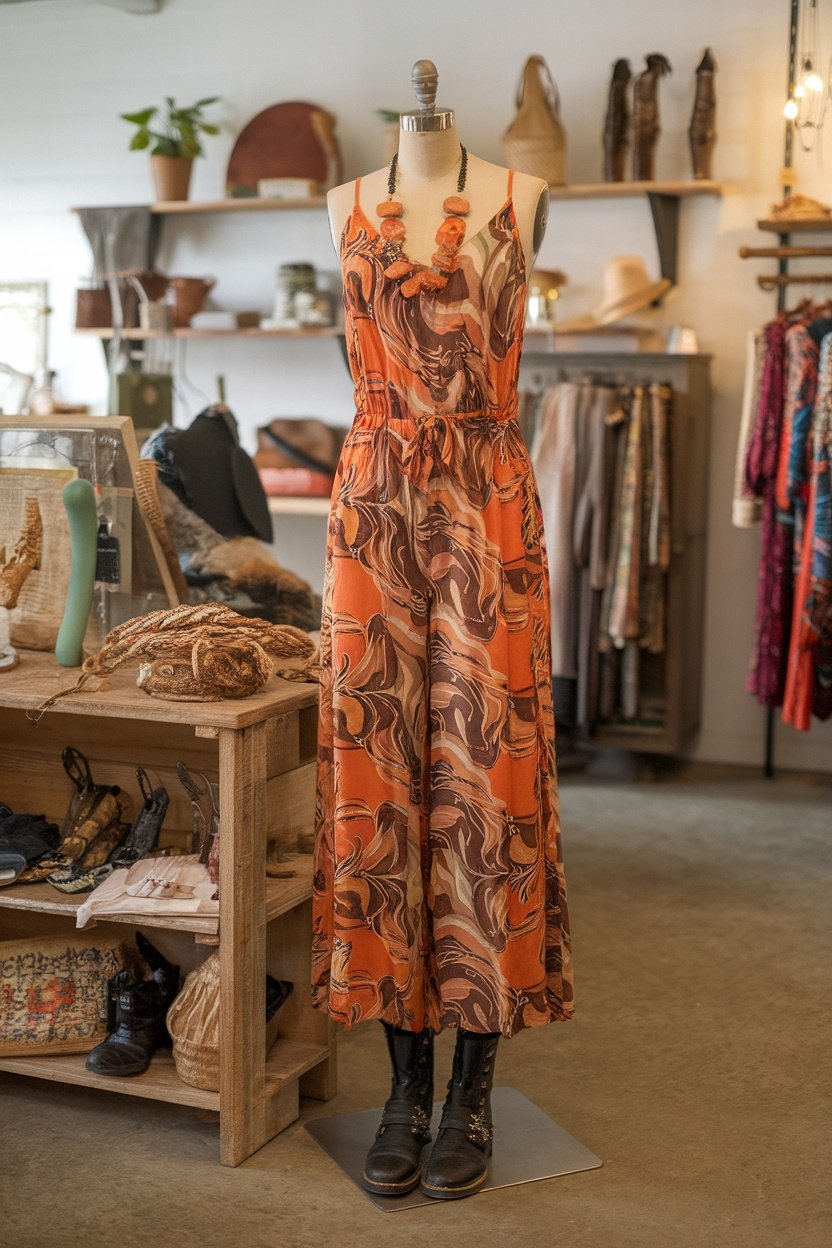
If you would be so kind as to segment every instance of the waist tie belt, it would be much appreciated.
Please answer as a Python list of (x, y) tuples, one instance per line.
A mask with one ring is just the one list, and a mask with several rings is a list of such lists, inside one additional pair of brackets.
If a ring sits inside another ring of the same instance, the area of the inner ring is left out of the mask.
[(378, 427), (395, 428), (397, 420), (412, 421), (415, 427), (411, 437), (405, 443), (402, 454), (401, 469), (419, 489), (425, 492), (431, 477), (444, 467), (453, 476), (455, 468), (463, 472), (466, 466), (458, 461), (457, 449), (460, 445), (453, 426), (467, 420), (489, 421), (495, 425), (494, 443), (504, 463), (506, 459), (506, 436), (509, 425), (516, 429), (516, 407), (502, 411), (482, 409), (472, 411), (408, 414), (401, 418), (390, 417), (389, 413), (367, 413), (373, 422), (378, 421)]

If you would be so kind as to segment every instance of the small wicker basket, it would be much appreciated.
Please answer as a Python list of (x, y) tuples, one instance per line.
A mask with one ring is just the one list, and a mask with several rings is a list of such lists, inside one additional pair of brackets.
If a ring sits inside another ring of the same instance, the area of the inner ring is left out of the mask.
[[(167, 1025), (173, 1044), (173, 1058), (180, 1079), (191, 1086), (210, 1091), (219, 1091), (220, 991), (220, 967), (219, 952), (214, 952), (195, 970), (187, 976), (183, 987), (167, 1013)], [(277, 1010), (266, 1024), (266, 1054), (274, 1044), (279, 1024), (279, 1014)]]
[(213, 1091), (219, 1091), (219, 1037), (220, 1033), (219, 954), (215, 951), (195, 970), (186, 977), (185, 984), (168, 1011), (167, 1024), (173, 1043), (173, 1055), (177, 1072), (182, 1081), (192, 1086)]

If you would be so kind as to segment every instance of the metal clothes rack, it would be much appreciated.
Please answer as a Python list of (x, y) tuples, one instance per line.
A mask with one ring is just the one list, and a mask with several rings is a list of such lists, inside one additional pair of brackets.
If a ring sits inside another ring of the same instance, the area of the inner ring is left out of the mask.
[[(759, 227), (775, 232), (777, 239), (777, 246), (738, 248), (741, 259), (769, 258), (777, 260), (777, 274), (761, 275), (756, 279), (760, 288), (777, 292), (777, 313), (786, 311), (788, 289), (790, 285), (832, 283), (832, 272), (820, 273), (794, 273), (789, 271), (790, 260), (798, 259), (832, 257), (832, 246), (792, 245), (793, 230), (832, 229), (832, 216), (827, 220), (803, 221), (798, 218), (761, 221)], [(790, 97), (796, 79), (799, 14), (799, 0), (790, 0), (789, 49), (787, 93)], [(794, 179), (791, 175), (793, 164), (794, 126), (789, 119), (785, 123), (783, 178), (785, 201), (791, 196)], [(774, 774), (774, 743), (775, 707), (767, 707), (765, 738), (764, 775), (770, 779)]]

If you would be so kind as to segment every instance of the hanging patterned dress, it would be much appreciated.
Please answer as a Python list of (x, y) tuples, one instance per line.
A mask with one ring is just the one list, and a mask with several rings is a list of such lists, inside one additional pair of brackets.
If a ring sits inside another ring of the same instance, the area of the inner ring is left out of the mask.
[(336, 471), (328, 529), (322, 625), (313, 911), (312, 1001), (347, 1027), (375, 1018), (412, 1031), (450, 1026), (507, 1035), (572, 1015), (570, 938), (560, 848), (551, 679), (548, 582), (538, 492), (517, 422), (517, 384), (525, 311), (525, 265), (508, 178), (507, 201), (480, 231), (464, 243), (445, 289), (406, 297), (386, 269), (385, 241), (359, 207), (360, 181), (341, 241), (347, 343), (357, 411)]

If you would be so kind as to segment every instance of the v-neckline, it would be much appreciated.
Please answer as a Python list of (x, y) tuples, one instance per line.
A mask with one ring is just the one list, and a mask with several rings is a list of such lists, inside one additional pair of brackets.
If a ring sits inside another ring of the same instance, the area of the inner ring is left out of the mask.
[[(525, 271), (525, 254), (520, 241), (513, 201), (513, 197), (509, 195), (503, 204), (483, 226), (473, 235), (464, 241), (458, 250), (460, 252), (479, 238), (507, 210), (511, 211), (513, 228), (512, 232), (513, 240), (520, 249)], [(368, 228), (377, 238), (381, 238), (380, 231), (372, 223), (361, 206), (360, 202), (356, 202), (353, 207), (351, 217), (358, 213)], [(412, 261), (410, 256), (403, 257), (409, 262), (420, 267), (427, 267), (416, 261)], [(350, 217), (346, 223), (349, 225)]]

